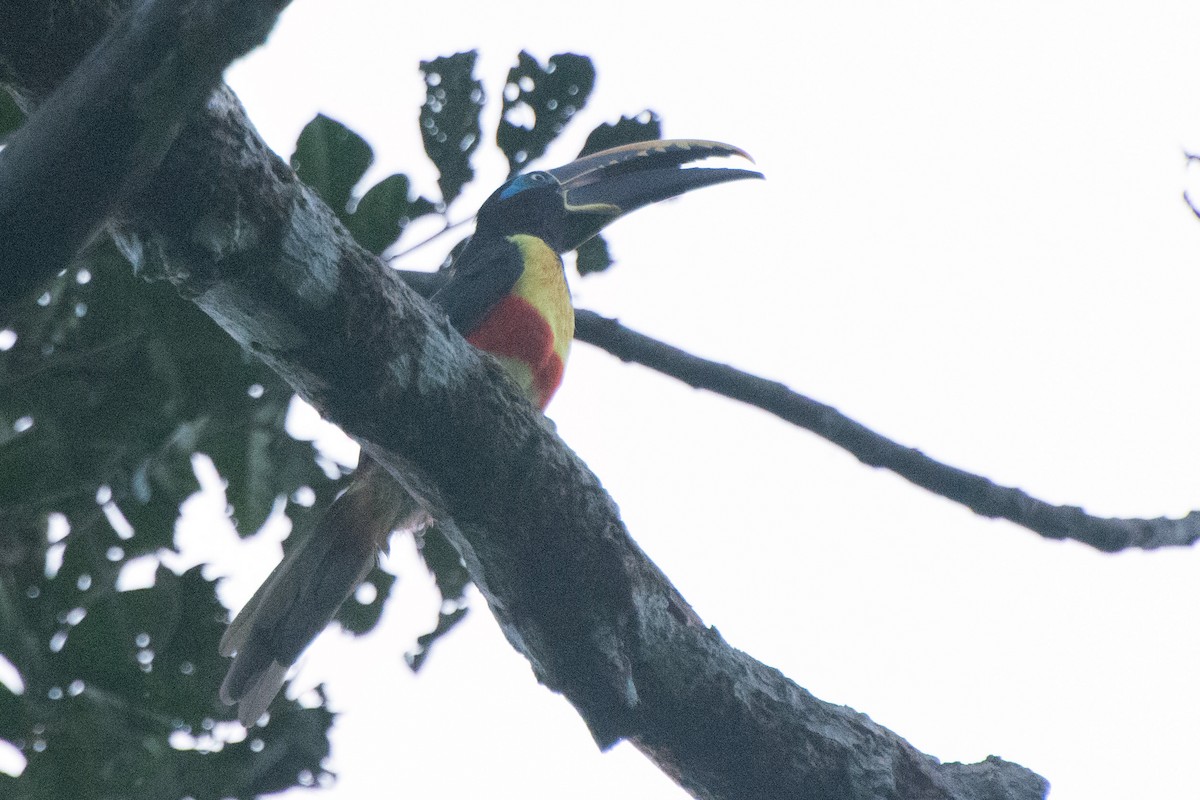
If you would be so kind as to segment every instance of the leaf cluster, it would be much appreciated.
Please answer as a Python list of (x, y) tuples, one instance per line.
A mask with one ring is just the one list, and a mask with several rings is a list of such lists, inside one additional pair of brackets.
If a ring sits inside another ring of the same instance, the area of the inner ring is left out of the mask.
[[(0, 328), (0, 738), (19, 749), (28, 763), (19, 778), (0, 773), (0, 797), (251, 797), (321, 780), (332, 717), (320, 692), (312, 702), (278, 701), (269, 726), (246, 733), (215, 698), (226, 665), (216, 652), (227, 614), (199, 567), (178, 575), (157, 562), (162, 553), (175, 550), (174, 530), (183, 503), (198, 490), (194, 459), (209, 457), (225, 485), (227, 513), (241, 535), (253, 534), (275, 512), (304, 527), (343, 485), (327, 476), (312, 445), (292, 437), (284, 428), (294, 394), (278, 377), (245, 353), (209, 319), (165, 285), (139, 279), (112, 244), (101, 243), (85, 253)], [(291, 160), (300, 177), (318, 192), (363, 246), (379, 255), (394, 244), (417, 218), (446, 215), (474, 174), (471, 162), (482, 138), (483, 84), (474, 74), (477, 56), (470, 51), (421, 63), (428, 94), (418, 116), (426, 154), (438, 170), (439, 200), (415, 196), (408, 176), (396, 173), (359, 193), (355, 192), (374, 157), (369, 144), (345, 126), (320, 114), (303, 130)], [(513, 173), (540, 157), (586, 104), (596, 78), (590, 59), (572, 54), (553, 55), (544, 66), (524, 51), (507, 75), (495, 141)], [(433, 643), (463, 617), (467, 575), (451, 545), (433, 528), (416, 542), (444, 599), (437, 627), (418, 640), (407, 659), (414, 671), (423, 664)], [(356, 635), (374, 628), (396, 577), (376, 568), (367, 579), (376, 591), (344, 606), (338, 621)], [(588, 136), (584, 152), (661, 135), (658, 117), (649, 111), (596, 129)], [(580, 272), (601, 270), (612, 263), (602, 239), (579, 253)], [(20, 110), (0, 93), (0, 135), (20, 125)], [(153, 586), (129, 589), (132, 564), (153, 569)], [(307, 494), (315, 503), (292, 502)]]

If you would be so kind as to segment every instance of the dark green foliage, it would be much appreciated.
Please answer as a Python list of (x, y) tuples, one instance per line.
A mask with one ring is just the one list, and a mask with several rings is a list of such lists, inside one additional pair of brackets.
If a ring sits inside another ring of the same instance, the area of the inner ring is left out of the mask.
[(0, 143), (3, 143), (4, 138), (22, 124), (24, 116), (13, 99), (7, 92), (0, 90)]
[[(293, 703), (279, 709), (271, 725), (242, 737), (238, 726), (220, 722), (226, 715), (205, 677), (224, 668), (215, 648), (224, 628), (225, 611), (216, 600), (213, 584), (202, 577), (198, 567), (179, 576), (160, 567), (153, 588), (117, 593), (92, 587), (41, 626), (55, 644), (38, 654), (39, 668), (26, 675), (25, 693), (18, 698), (0, 687), (0, 719), (0, 736), (23, 747), (29, 763), (18, 780), (0, 776), (0, 795), (9, 798), (175, 798), (190, 796), (202, 800), (230, 797), (249, 798), (295, 786), (302, 773), (319, 777), (328, 749), (326, 734), (332, 715), (322, 707), (304, 709)], [(18, 585), (4, 581), (3, 613), (28, 619), (47, 617), (45, 598), (32, 598)], [(40, 650), (41, 640), (27, 645)]]
[(437, 624), (433, 630), (418, 637), (416, 647), (411, 651), (405, 653), (405, 660), (413, 672), (419, 671), (429, 654), (432, 644), (445, 634), (464, 618), (468, 611), (466, 607), (458, 606), (449, 611), (444, 609), (440, 611)]
[(352, 192), (374, 160), (373, 150), (361, 137), (337, 121), (319, 114), (302, 131), (290, 162), (300, 178), (318, 193), (361, 244), (372, 252), (379, 254), (397, 239), (411, 220), (434, 212), (434, 204), (422, 197), (410, 199), (410, 182), (406, 175), (394, 174), (373, 187), (356, 203)]
[(364, 581), (364, 585), (370, 587), (371, 595), (367, 602), (361, 601), (357, 595), (352, 595), (337, 612), (335, 618), (345, 630), (355, 635), (362, 635), (372, 630), (377, 625), (385, 603), (396, 580), (395, 576), (375, 565)]
[[(594, 87), (595, 71), (589, 58), (569, 53), (552, 56), (544, 67), (523, 50), (518, 57), (518, 64), (509, 71), (503, 97), (503, 111), (496, 135), (496, 142), (508, 159), (510, 176), (521, 170), (527, 163), (542, 156), (550, 143), (560, 134), (569, 120), (584, 107)], [(532, 111), (533, 126), (522, 125), (521, 115)]]
[(458, 197), (463, 186), (475, 177), (470, 158), (480, 143), (481, 131), (479, 118), (485, 101), (483, 86), (473, 75), (478, 53), (471, 51), (421, 62), (420, 68), (425, 77), (427, 89), (426, 99), (420, 111), (419, 120), (425, 151), (439, 170), (439, 185), (446, 207)]
[(434, 212), (435, 208), (433, 203), (422, 197), (410, 200), (410, 182), (406, 175), (395, 174), (383, 180), (370, 189), (358, 203), (354, 211), (345, 222), (349, 231), (362, 246), (376, 254), (380, 254), (400, 236), (409, 222), (414, 219)]
[(603, 150), (631, 143), (658, 139), (662, 138), (661, 118), (653, 111), (648, 109), (632, 117), (621, 116), (617, 122), (612, 124), (605, 123), (598, 126), (590, 133), (579, 155), (580, 157)]
[(602, 235), (598, 235), (583, 243), (576, 251), (576, 268), (580, 275), (586, 275), (607, 270), (613, 263), (607, 242)]
[[(283, 423), (294, 394), (278, 377), (247, 355), (205, 315), (166, 286), (138, 279), (113, 246), (98, 246), (0, 325), (0, 655), (17, 669), (25, 690), (14, 693), (0, 683), (0, 739), (17, 744), (29, 762), (20, 779), (0, 777), (0, 798), (247, 798), (319, 779), (331, 718), (318, 689), (314, 709), (286, 699), (273, 704), (271, 725), (242, 734), (216, 696), (228, 662), (216, 653), (227, 615), (209, 582), (195, 569), (178, 576), (159, 565), (152, 588), (118, 591), (118, 576), (131, 560), (172, 550), (180, 504), (197, 489), (192, 458), (205, 453), (225, 481), (229, 510), (242, 536), (255, 532), (274, 510), (283, 509), (297, 529), (307, 529), (345, 482), (328, 479), (315, 461), (313, 447), (286, 434)], [(354, 191), (374, 158), (364, 139), (332, 119), (318, 115), (300, 136), (291, 162), (362, 244), (377, 254), (394, 243), (412, 219), (436, 212), (433, 202), (413, 195), (407, 176), (392, 174), (358, 197)], [(422, 62), (428, 93), (419, 121), (447, 205), (473, 177), (470, 159), (479, 142), (483, 87), (474, 77), (475, 52)], [(524, 52), (508, 77), (505, 112), (527, 102), (537, 121), (530, 130), (501, 122), (496, 138), (513, 169), (540, 155), (587, 100), (595, 78), (587, 58), (555, 55), (544, 69)], [(463, 617), (468, 576), (452, 546), (435, 528), (423, 533), (416, 542), (443, 598), (436, 629), (420, 637), (407, 661), (416, 671), (434, 643)], [(366, 578), (375, 591), (346, 602), (336, 619), (357, 635), (374, 628), (396, 578), (376, 567)], [(658, 117), (645, 113), (593, 131), (586, 148), (605, 147), (657, 136)], [(602, 239), (580, 248), (579, 269), (587, 273), (610, 261)], [(22, 118), (6, 94), (0, 93), (0, 137)], [(288, 501), (306, 486), (316, 501), (307, 506)]]
[(418, 548), (437, 585), (444, 601), (457, 601), (461, 599), (467, 587), (470, 583), (470, 579), (455, 549), (440, 531), (435, 523), (422, 532), (417, 543)]
[[(225, 664), (215, 649), (226, 620), (212, 584), (193, 571), (179, 577), (160, 567), (154, 588), (118, 592), (117, 578), (129, 560), (171, 548), (180, 503), (198, 487), (190, 464), (194, 452), (207, 453), (221, 470), (243, 534), (257, 530), (277, 499), (303, 484), (330, 484), (315, 463), (311, 446), (288, 437), (281, 425), (292, 393), (271, 371), (247, 357), (213, 322), (166, 287), (140, 281), (110, 245), (80, 260), (11, 322), (17, 342), (0, 354), (0, 642), (0, 653), (18, 669), (27, 691), (17, 696), (0, 687), (0, 737), (19, 744), (30, 762), (19, 779), (0, 782), (0, 797), (248, 797), (294, 785), (301, 769), (317, 773), (326, 747), (327, 712), (280, 704), (278, 714), (316, 716), (316, 723), (284, 733), (278, 725), (268, 735), (286, 742), (287, 757), (272, 765), (269, 746), (257, 753), (244, 742), (210, 753), (176, 748), (185, 727), (203, 737), (230, 714), (215, 698)], [(51, 545), (46, 521), (50, 513), (62, 516), (49, 532), (66, 538)], [(154, 652), (150, 672), (137, 661), (138, 651)], [(57, 570), (46, 570), (48, 552), (62, 561)], [(151, 644), (136, 646), (143, 632)]]
[(276, 498), (302, 484), (325, 480), (313, 461), (312, 448), (282, 433), (282, 423), (292, 395), (288, 386), (248, 355), (193, 305), (177, 298), (168, 287), (139, 281), (116, 251), (106, 245), (77, 263), (13, 321), (17, 344), (0, 356), (0, 507), (13, 514), (25, 509), (34, 516), (53, 510), (65, 514), (72, 525), (98, 516), (97, 494), (102, 486), (135, 532), (123, 546), (130, 557), (170, 545), (179, 502), (197, 488), (190, 461), (194, 451), (209, 454), (228, 483), (227, 497), (238, 512), (239, 531), (252, 534), (266, 518)]
[(299, 177), (319, 194), (329, 207), (342, 217), (349, 212), (351, 192), (373, 161), (373, 153), (366, 141), (340, 123), (319, 113), (301, 132), (290, 162)]
[(435, 581), (443, 600), (435, 629), (419, 637), (415, 648), (404, 656), (413, 672), (420, 669), (433, 644), (465, 616), (467, 609), (462, 606), (466, 589), (470, 584), (470, 578), (456, 550), (434, 524), (420, 533), (417, 539), (418, 550)]

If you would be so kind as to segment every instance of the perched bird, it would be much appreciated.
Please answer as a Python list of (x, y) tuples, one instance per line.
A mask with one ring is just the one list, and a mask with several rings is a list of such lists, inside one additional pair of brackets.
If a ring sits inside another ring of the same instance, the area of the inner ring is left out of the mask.
[[(574, 330), (574, 313), (561, 258), (626, 213), (698, 188), (762, 175), (744, 169), (682, 168), (684, 164), (716, 156), (749, 156), (731, 145), (701, 140), (655, 140), (623, 146), (588, 155), (561, 167), (518, 175), (497, 189), (478, 210), (475, 233), (450, 268), (446, 281), (432, 297), (471, 344), (496, 356), (532, 403), (543, 410), (560, 384)], [(421, 528), (429, 517), (383, 468), (365, 455), (348, 488), (336, 499), (306, 539), (281, 562), (230, 625), (220, 644), (221, 654), (235, 657), (221, 688), (222, 701), (239, 706), (238, 715), (243, 725), (254, 725), (281, 687), (289, 668), (369, 572), (392, 530)]]

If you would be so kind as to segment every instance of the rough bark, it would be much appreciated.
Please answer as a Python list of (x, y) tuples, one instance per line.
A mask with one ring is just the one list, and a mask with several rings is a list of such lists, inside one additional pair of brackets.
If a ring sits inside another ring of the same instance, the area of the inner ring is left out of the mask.
[[(124, 204), (113, 232), (142, 274), (169, 280), (325, 414), (362, 442), (368, 452), (448, 524), (444, 525), (512, 645), (528, 658), (541, 681), (573, 702), (603, 747), (627, 737), (698, 798), (1041, 798), (1046, 784), (1029, 770), (995, 759), (968, 767), (940, 764), (855, 711), (819, 701), (777, 671), (730, 647), (702, 621), (630, 538), (599, 481), (507, 380), (498, 365), (472, 350), (440, 316), (379, 261), (357, 247), (331, 214), (260, 141), (229, 90), (220, 90), (187, 126), (148, 183)], [(77, 24), (82, 5), (98, 10), (92, 21), (105, 17), (106, 4), (30, 4), (26, 13), (43, 15), (35, 24), (16, 29), (0, 25), (0, 76), (35, 104), (83, 53), (58, 52), (57, 41), (82, 42), (103, 28), (56, 30)], [(31, 30), (52, 34), (30, 42), (20, 36)]]

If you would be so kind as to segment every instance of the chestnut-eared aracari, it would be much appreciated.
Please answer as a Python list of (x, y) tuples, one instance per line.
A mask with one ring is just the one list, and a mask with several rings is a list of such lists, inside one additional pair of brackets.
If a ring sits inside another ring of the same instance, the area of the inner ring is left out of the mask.
[[(749, 156), (731, 145), (701, 140), (657, 140), (627, 145), (584, 156), (562, 167), (517, 175), (494, 192), (478, 210), (475, 233), (450, 268), (445, 282), (430, 299), (445, 311), (454, 327), (478, 348), (495, 355), (532, 403), (543, 410), (560, 384), (574, 328), (574, 314), (560, 255), (575, 249), (619, 217), (639, 208), (698, 188), (762, 175), (744, 169), (682, 168), (686, 164), (715, 156)], [(392, 530), (415, 530), (430, 522), (427, 515), (384, 469), (365, 455), (348, 488), (332, 503), (311, 532), (273, 572), (230, 625), (221, 643), (221, 653), (235, 658), (220, 690), (224, 702), (239, 705), (238, 718), (247, 726), (255, 724), (281, 687), (289, 668), (369, 572)]]

